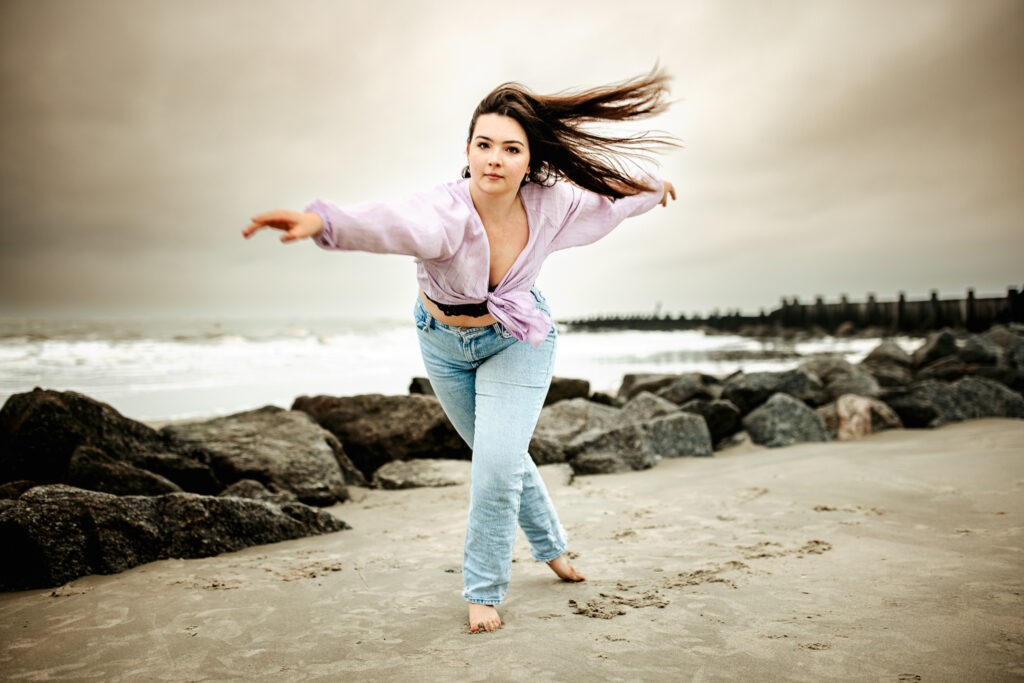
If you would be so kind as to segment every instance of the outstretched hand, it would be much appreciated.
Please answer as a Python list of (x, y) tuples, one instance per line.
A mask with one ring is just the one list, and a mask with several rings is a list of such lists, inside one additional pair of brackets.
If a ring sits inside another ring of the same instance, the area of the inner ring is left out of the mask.
[(243, 236), (248, 238), (257, 231), (265, 227), (275, 228), (286, 232), (281, 238), (281, 242), (287, 242), (310, 237), (315, 237), (323, 230), (323, 221), (317, 213), (302, 213), (294, 211), (278, 209), (251, 217), (251, 224), (243, 232)]
[(669, 195), (673, 201), (676, 199), (676, 192), (673, 184), (667, 180), (663, 180), (664, 191), (662, 199), (659, 203), (664, 207), (667, 206)]

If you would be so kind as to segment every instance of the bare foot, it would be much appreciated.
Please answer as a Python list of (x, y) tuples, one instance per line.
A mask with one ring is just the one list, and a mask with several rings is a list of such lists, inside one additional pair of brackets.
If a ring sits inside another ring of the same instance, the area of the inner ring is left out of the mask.
[(475, 633), (481, 630), (488, 631), (495, 630), (501, 627), (502, 623), (494, 605), (488, 605), (468, 602), (469, 610), (469, 619), (470, 631)]
[(572, 582), (577, 582), (584, 581), (585, 577), (576, 571), (563, 555), (546, 563), (563, 581)]

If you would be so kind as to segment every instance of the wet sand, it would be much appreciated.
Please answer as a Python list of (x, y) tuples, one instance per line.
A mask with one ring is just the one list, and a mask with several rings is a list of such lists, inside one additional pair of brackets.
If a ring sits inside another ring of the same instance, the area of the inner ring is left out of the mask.
[(884, 432), (859, 442), (812, 444), (772, 450), (748, 445), (709, 458), (666, 460), (650, 471), (578, 478), (569, 486), (560, 467), (542, 468), (569, 536), (572, 561), (589, 578), (584, 584), (562, 584), (546, 566), (534, 562), (520, 533), (509, 596), (500, 608), (506, 626), (495, 633), (469, 634), (459, 572), (468, 487), (360, 492), (357, 500), (330, 509), (355, 529), (203, 559), (158, 561), (114, 576), (87, 576), (59, 589), (0, 594), (0, 677), (8, 680), (195, 681), (218, 680), (670, 680), (697, 681), (771, 680), (998, 681), (1024, 678), (1024, 420), (986, 419), (941, 428)]

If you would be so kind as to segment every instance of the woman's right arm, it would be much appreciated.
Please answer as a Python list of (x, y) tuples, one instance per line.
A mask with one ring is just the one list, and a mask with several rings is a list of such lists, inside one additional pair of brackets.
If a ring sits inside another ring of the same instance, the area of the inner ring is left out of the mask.
[(283, 243), (312, 236), (317, 245), (326, 249), (353, 250), (381, 253), (410, 255), (423, 260), (436, 260), (451, 257), (455, 252), (460, 236), (457, 226), (465, 224), (459, 220), (458, 211), (466, 209), (456, 204), (449, 194), (436, 191), (415, 196), (405, 201), (393, 203), (362, 203), (342, 207), (328, 201), (318, 199), (306, 206), (304, 212), (276, 210), (253, 217), (252, 224), (242, 232), (247, 238), (263, 226), (284, 230)]

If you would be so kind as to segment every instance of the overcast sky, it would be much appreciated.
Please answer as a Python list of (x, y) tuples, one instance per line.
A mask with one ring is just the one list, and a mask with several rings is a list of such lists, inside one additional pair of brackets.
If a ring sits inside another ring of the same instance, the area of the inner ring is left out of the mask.
[(839, 295), (924, 298), (933, 287), (950, 299), (973, 286), (981, 296), (1024, 283), (1024, 2), (1013, 0), (708, 1), (454, 2), (1, 0), (0, 5), (0, 315), (281, 314), (406, 317), (414, 303), (415, 268), (411, 258), (321, 251), (310, 242), (282, 245), (267, 232), (242, 240), (249, 216), (274, 208), (300, 209), (316, 196), (342, 203), (397, 199), (456, 177), (464, 164), (468, 118), (479, 100), (501, 81), (518, 80), (540, 93), (599, 85), (647, 72), (658, 61), (673, 77), (674, 108), (648, 125), (678, 135), (686, 147), (661, 157), (661, 173), (677, 185), (679, 201), (628, 221), (596, 245), (558, 253), (548, 260), (538, 282), (559, 318), (610, 312), (708, 313), (714, 309), (771, 310), (785, 297), (838, 299)]

